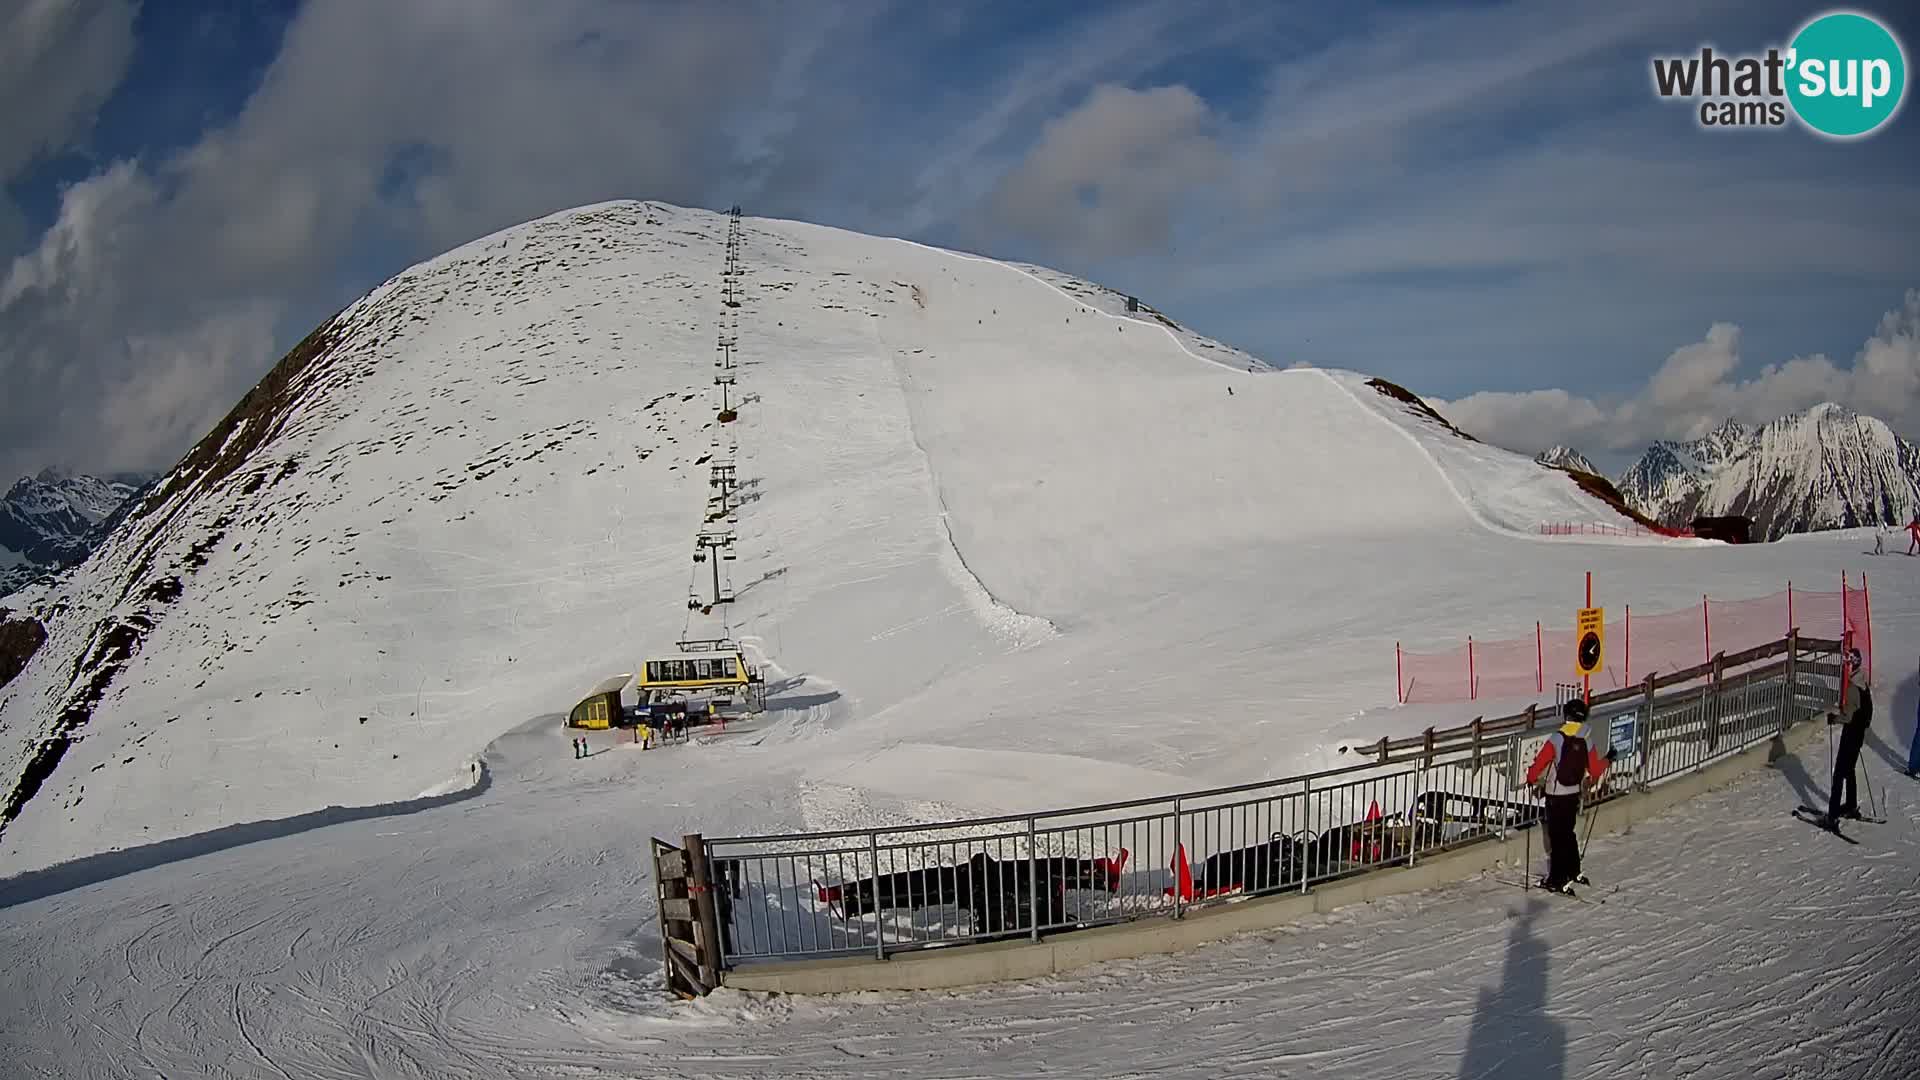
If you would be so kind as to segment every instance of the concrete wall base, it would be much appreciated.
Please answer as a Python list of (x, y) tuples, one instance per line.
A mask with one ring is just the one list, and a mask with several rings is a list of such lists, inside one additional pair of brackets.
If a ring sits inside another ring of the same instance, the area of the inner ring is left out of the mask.
[[(771, 963), (723, 973), (723, 985), (746, 991), (798, 994), (822, 994), (877, 990), (933, 990), (1042, 977), (1114, 960), (1185, 951), (1205, 943), (1296, 922), (1306, 916), (1393, 895), (1413, 893), (1472, 878), (1501, 865), (1514, 866), (1523, 861), (1531, 844), (1525, 832), (1515, 832), (1504, 840), (1484, 841), (1455, 850), (1418, 857), (1413, 866), (1377, 870), (1298, 893), (1278, 894), (1190, 910), (1178, 919), (1158, 915), (1125, 924), (1059, 934), (1050, 938), (955, 946), (896, 954), (883, 961), (865, 957)], [(1593, 809), (1595, 832), (1621, 835), (1703, 793), (1726, 785), (1823, 737), (1824, 724), (1818, 716), (1765, 743), (1759, 744), (1694, 774), (1675, 778), (1649, 791), (1622, 796)]]

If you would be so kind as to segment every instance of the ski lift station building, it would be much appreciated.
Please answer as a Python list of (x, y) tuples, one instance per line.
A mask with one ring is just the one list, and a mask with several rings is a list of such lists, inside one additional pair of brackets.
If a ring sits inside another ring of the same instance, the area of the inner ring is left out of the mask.
[(568, 719), (568, 726), (599, 730), (604, 730), (622, 721), (623, 715), (621, 693), (633, 678), (632, 672), (615, 677), (609, 678), (598, 684), (573, 708)]
[(636, 684), (639, 702), (643, 706), (658, 702), (700, 697), (741, 701), (754, 712), (763, 706), (760, 700), (763, 683), (759, 672), (750, 665), (739, 645), (723, 640), (680, 642), (681, 652), (670, 656), (650, 657), (643, 662)]
[(622, 694), (630, 685), (635, 689), (639, 708), (703, 698), (715, 706), (738, 702), (754, 713), (764, 708), (764, 683), (760, 672), (748, 663), (741, 649), (728, 640), (681, 642), (682, 653), (646, 659), (637, 677), (630, 673), (606, 679), (594, 687), (569, 713), (567, 726), (599, 730), (632, 722), (622, 703)]

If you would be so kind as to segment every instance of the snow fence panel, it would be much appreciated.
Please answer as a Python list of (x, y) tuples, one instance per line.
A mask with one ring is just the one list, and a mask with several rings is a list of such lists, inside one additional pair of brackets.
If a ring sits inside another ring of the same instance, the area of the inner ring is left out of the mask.
[(1781, 638), (1792, 630), (1788, 612), (1788, 595), (1785, 591), (1768, 596), (1741, 600), (1716, 600), (1709, 598), (1707, 602), (1707, 624), (1711, 628), (1713, 652), (1738, 653)]
[[(1623, 689), (1652, 672), (1670, 672), (1699, 666), (1721, 652), (1730, 655), (1785, 638), (1797, 625), (1801, 637), (1838, 640), (1851, 628), (1870, 672), (1870, 600), (1864, 587), (1826, 593), (1789, 587), (1762, 597), (1733, 600), (1696, 597), (1686, 606), (1660, 611), (1609, 608), (1604, 663), (1590, 681), (1595, 693)], [(1400, 700), (1411, 705), (1483, 700), (1519, 700), (1538, 694), (1543, 698), (1556, 682), (1579, 681), (1574, 664), (1576, 633), (1571, 627), (1541, 622), (1528, 627), (1520, 637), (1474, 636), (1452, 647), (1424, 652), (1396, 646), (1396, 667)]]
[(1441, 703), (1471, 699), (1474, 672), (1469, 653), (1469, 646), (1464, 643), (1456, 648), (1438, 652), (1420, 653), (1405, 651), (1401, 652), (1400, 669), (1401, 700), (1405, 703)]

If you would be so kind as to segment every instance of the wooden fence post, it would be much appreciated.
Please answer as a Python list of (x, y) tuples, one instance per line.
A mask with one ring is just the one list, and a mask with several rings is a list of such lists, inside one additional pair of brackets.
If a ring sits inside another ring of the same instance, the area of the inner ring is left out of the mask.
[(1644, 702), (1642, 707), (1644, 714), (1641, 721), (1642, 743), (1639, 766), (1639, 787), (1643, 792), (1650, 789), (1653, 769), (1651, 757), (1656, 708), (1657, 672), (1649, 672), (1645, 679)]
[(670, 992), (689, 998), (709, 994), (715, 985), (702, 974), (694, 909), (689, 890), (689, 859), (686, 851), (653, 837), (651, 841), (656, 885), (656, 892), (667, 983)]
[(1725, 653), (1714, 653), (1709, 685), (1707, 693), (1710, 706), (1706, 711), (1706, 718), (1708, 722), (1707, 739), (1707, 752), (1710, 754), (1717, 750), (1721, 725), (1721, 716), (1724, 693), (1724, 667)]
[(710, 988), (719, 986), (723, 964), (713, 883), (702, 836), (697, 833), (684, 835), (685, 851), (689, 868), (689, 886), (698, 933), (696, 939), (702, 981)]
[(1785, 680), (1777, 732), (1770, 742), (1767, 761), (1771, 765), (1786, 756), (1785, 734), (1793, 723), (1799, 704), (1799, 689), (1797, 677), (1797, 628), (1789, 630), (1787, 637), (1787, 655), (1785, 663)]

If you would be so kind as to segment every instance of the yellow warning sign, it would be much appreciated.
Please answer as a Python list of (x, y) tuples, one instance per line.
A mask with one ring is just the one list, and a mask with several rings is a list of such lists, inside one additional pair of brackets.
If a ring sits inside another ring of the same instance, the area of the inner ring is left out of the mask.
[(1576, 632), (1577, 647), (1576, 654), (1576, 670), (1579, 675), (1589, 676), (1597, 672), (1604, 664), (1604, 608), (1586, 608), (1578, 610)]

